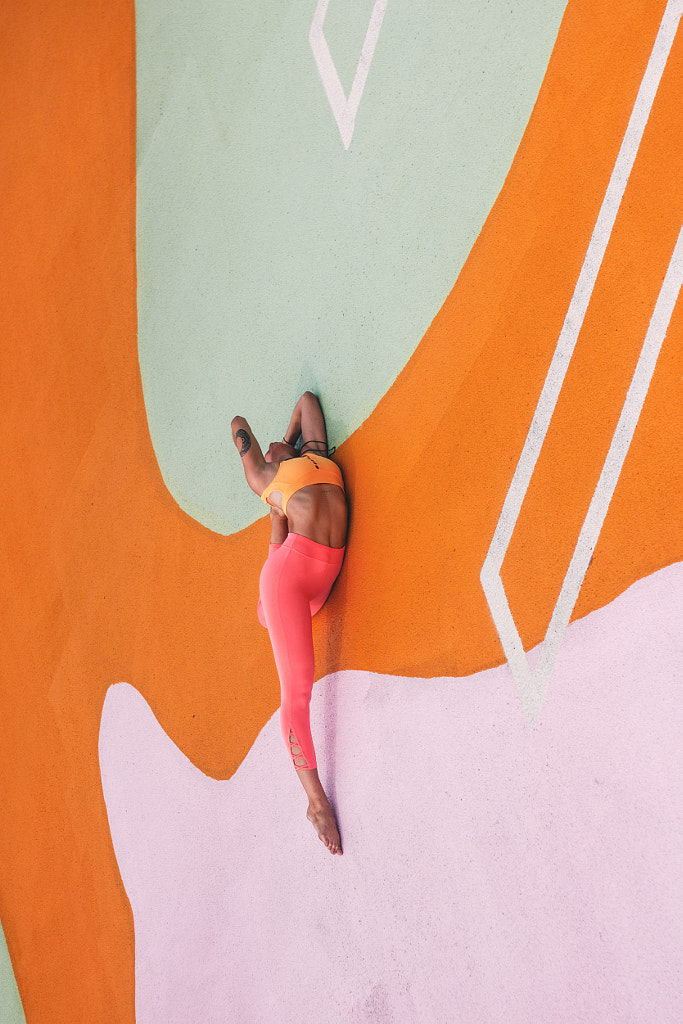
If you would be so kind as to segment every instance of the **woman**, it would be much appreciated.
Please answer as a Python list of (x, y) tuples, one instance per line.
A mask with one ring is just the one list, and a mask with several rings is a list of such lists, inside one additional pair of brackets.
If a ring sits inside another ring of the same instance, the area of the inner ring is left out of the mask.
[(245, 418), (237, 416), (231, 422), (233, 438), (242, 459), (247, 483), (270, 506), (271, 532), (269, 555), (260, 576), (259, 621), (268, 628), (281, 686), (281, 728), (286, 745), (309, 800), (307, 816), (331, 854), (343, 854), (335, 816), (318, 776), (310, 728), (309, 707), (314, 677), (314, 659), (311, 617), (322, 607), (342, 566), (347, 528), (347, 507), (341, 470), (328, 457), (327, 437), (323, 413), (315, 395), (308, 391), (298, 400), (282, 442), (272, 442), (264, 456)]

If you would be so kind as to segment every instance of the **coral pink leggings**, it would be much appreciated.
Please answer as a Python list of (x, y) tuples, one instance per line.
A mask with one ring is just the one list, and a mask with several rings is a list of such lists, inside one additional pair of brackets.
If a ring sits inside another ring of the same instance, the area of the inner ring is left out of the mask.
[(342, 565), (345, 548), (331, 548), (290, 532), (282, 545), (272, 544), (260, 577), (260, 598), (257, 609), (259, 620), (268, 629), (281, 686), (280, 720), (283, 737), (296, 769), (313, 769), (317, 767), (310, 727), (309, 707), (314, 679), (314, 655), (311, 620), (325, 602)]

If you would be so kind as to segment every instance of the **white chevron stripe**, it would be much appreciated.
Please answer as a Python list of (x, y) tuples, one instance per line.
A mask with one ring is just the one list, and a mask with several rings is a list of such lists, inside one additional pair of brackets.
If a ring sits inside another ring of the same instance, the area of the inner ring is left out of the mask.
[(617, 215), (683, 11), (683, 0), (669, 0), (661, 23), (609, 183), (529, 431), (480, 574), (481, 582), (524, 708), (532, 725), (536, 723), (556, 658), (631, 441), (681, 283), (681, 237), (676, 245), (614, 437), (550, 622), (535, 668), (531, 670), (499, 574), (539, 455), (543, 445), (594, 288)]
[(376, 0), (370, 19), (365, 39), (348, 99), (345, 95), (323, 32), (323, 24), (330, 0), (318, 0), (309, 35), (309, 40), (326, 93), (340, 132), (344, 148), (348, 150), (354, 132), (356, 116), (367, 78), (387, 5), (388, 0)]

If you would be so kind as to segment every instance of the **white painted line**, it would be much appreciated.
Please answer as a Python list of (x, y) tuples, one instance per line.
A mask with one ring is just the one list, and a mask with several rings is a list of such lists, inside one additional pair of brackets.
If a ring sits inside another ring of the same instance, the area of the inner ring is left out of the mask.
[(346, 98), (323, 31), (323, 24), (330, 0), (319, 0), (316, 9), (309, 34), (309, 41), (329, 102), (340, 132), (344, 148), (348, 150), (355, 128), (355, 119), (363, 92), (379, 35), (388, 0), (376, 0), (371, 15), (365, 39), (348, 99)]
[[(537, 721), (549, 678), (586, 570), (576, 575), (583, 558), (577, 555), (588, 519), (601, 486), (599, 482), (557, 602), (535, 667), (532, 671), (522, 645), (500, 577), (500, 571), (569, 366), (611, 235), (614, 224), (683, 11), (683, 0), (668, 1), (615, 164), (529, 431), (480, 574), (481, 582), (525, 711), (532, 725)], [(654, 323), (670, 273), (675, 275), (677, 245), (653, 318)], [(647, 392), (652, 374), (644, 385)], [(606, 504), (612, 499), (613, 486)]]
[(566, 630), (596, 544), (638, 422), (683, 280), (683, 231), (682, 227), (664, 280), (617, 426), (555, 607), (544, 645), (539, 655), (539, 664), (546, 663), (549, 676)]

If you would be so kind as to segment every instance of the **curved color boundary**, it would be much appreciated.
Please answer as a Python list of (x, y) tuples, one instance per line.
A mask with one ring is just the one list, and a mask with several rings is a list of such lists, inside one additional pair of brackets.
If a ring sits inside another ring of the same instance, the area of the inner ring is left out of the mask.
[(681, 755), (678, 716), (683, 604), (683, 563), (641, 579), (607, 606), (572, 624), (560, 657), (542, 729), (529, 730), (502, 665), (466, 678), (415, 679), (349, 671), (321, 679), (312, 703), (313, 724), (325, 781), (332, 784), (345, 853), (342, 859), (324, 857), (304, 815), (305, 798), (289, 772), (277, 714), (265, 725), (247, 758), (229, 781), (216, 781), (201, 774), (164, 733), (142, 696), (126, 683), (110, 687), (103, 707), (99, 753), (114, 848), (135, 917), (137, 1024), (284, 1024), (309, 1020), (319, 1024), (492, 1024), (679, 1023), (679, 926), (671, 912), (678, 886)]
[(26, 1024), (25, 1018), (11, 963), (3, 930), (0, 926), (0, 1018), (4, 1024)]
[[(232, 774), (279, 700), (268, 643), (254, 616), (258, 570), (268, 544), (264, 521), (229, 539), (214, 536), (180, 512), (163, 487), (149, 442), (135, 346), (134, 159), (134, 24), (132, 0), (9, 1), (2, 7), (2, 31), (14, 43), (5, 58), (0, 126), (7, 185), (0, 218), (10, 259), (0, 285), (7, 397), (2, 407), (4, 554), (12, 589), (3, 598), (5, 699), (0, 727), (4, 795), (0, 850), (4, 926), (28, 1021), (132, 1021), (133, 926), (111, 845), (97, 766), (97, 735), (107, 685), (125, 679), (140, 689), (169, 735), (205, 773), (223, 777)], [(502, 662), (502, 653), (478, 577), (536, 402), (665, 5), (662, 1), (570, 2), (541, 93), (508, 179), (459, 279), (414, 356), (372, 415), (339, 451), (353, 503), (348, 560), (332, 601), (317, 627), (320, 676), (345, 667), (412, 676), (462, 675)], [(683, 48), (680, 32), (673, 47), (562, 394), (502, 568), (502, 578), (526, 648), (542, 638), (600, 471), (683, 217), (680, 95)], [(681, 559), (681, 425), (676, 416), (682, 313), (678, 304), (575, 614), (582, 617), (655, 569)]]

